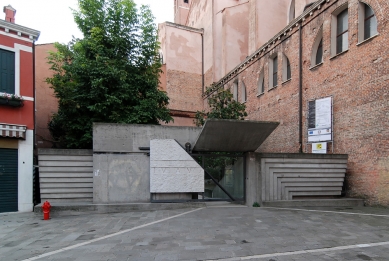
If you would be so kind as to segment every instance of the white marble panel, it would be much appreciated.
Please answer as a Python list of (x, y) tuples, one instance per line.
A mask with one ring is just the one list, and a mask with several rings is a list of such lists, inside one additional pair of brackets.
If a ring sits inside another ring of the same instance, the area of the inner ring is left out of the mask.
[(201, 166), (173, 139), (156, 139), (150, 141), (150, 193), (179, 193), (204, 192), (204, 172)]

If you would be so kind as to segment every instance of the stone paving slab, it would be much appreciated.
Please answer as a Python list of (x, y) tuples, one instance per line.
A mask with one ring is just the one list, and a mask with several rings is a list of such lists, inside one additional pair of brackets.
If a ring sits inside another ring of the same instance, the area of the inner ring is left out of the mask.
[[(299, 210), (229, 206), (230, 207), (209, 207), (201, 209), (189, 209), (107, 214), (96, 214), (72, 216), (60, 216), (44, 222), (39, 215), (18, 213), (0, 216), (0, 260), (51, 260), (55, 261), (64, 260), (228, 260), (270, 260), (274, 261), (289, 260), (389, 260), (389, 209), (361, 208), (340, 210), (332, 208)], [(53, 251), (59, 251), (37, 259), (32, 258)], [(381, 245), (370, 245), (366, 244), (385, 242)]]

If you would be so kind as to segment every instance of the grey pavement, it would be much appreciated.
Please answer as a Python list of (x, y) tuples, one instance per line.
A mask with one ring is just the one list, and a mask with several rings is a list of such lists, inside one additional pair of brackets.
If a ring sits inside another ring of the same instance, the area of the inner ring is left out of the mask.
[(206, 208), (196, 209), (162, 210), (146, 212), (137, 212), (106, 214), (83, 213), (79, 215), (57, 215), (48, 221), (43, 221), (41, 216), (29, 213), (0, 214), (0, 260), (51, 260), (55, 261), (70, 260), (243, 260), (287, 261), (292, 260), (389, 260), (389, 209), (381, 208), (313, 208), (297, 209), (255, 208), (232, 205), (212, 205)]

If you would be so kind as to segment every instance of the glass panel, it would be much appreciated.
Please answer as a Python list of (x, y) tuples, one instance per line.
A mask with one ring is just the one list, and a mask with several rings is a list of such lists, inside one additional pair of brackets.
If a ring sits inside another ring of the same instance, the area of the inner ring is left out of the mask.
[(289, 60), (287, 58), (287, 80), (291, 78), (291, 69)]
[(374, 15), (374, 13), (372, 9), (368, 5), (364, 4), (365, 12), (365, 19), (373, 15)]
[(336, 52), (337, 54), (344, 51), (348, 49), (348, 32), (345, 33), (337, 37), (337, 52)]
[(348, 10), (346, 9), (338, 15), (337, 20), (337, 35), (339, 35), (344, 32), (348, 30)]
[(364, 28), (364, 39), (367, 39), (377, 34), (377, 21), (375, 16), (372, 17), (365, 21)]
[(317, 50), (315, 63), (316, 65), (322, 62), (323, 53), (322, 40), (320, 42)]
[(273, 74), (277, 73), (278, 67), (278, 59), (276, 56), (273, 60)]
[(278, 82), (277, 84), (277, 73), (276, 73), (274, 74), (273, 75), (273, 87), (277, 86)]
[(348, 49), (348, 32), (347, 32), (343, 34), (342, 37), (342, 51), (344, 51)]
[[(236, 199), (244, 199), (244, 178), (243, 157), (230, 157), (218, 156), (220, 157), (205, 156), (204, 160), (205, 170), (229, 193)], [(205, 173), (204, 179), (205, 189), (204, 195), (204, 199), (223, 199), (230, 200), (227, 194)]]
[(264, 85), (265, 81), (264, 80), (264, 76), (262, 80), (262, 85), (261, 92), (264, 93)]

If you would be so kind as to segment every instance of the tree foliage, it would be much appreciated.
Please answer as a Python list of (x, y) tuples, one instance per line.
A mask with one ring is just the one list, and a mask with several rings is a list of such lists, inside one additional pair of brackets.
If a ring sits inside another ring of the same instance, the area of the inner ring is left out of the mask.
[(152, 124), (166, 123), (172, 120), (167, 107), (169, 100), (165, 92), (158, 90), (159, 76), (161, 69), (161, 64), (158, 55), (159, 44), (157, 40), (157, 30), (153, 16), (148, 6), (142, 6), (138, 10), (133, 0), (79, 0), (79, 11), (73, 11), (75, 21), (84, 36), (84, 39), (74, 39), (67, 45), (56, 43), (57, 51), (50, 53), (48, 60), (54, 75), (46, 80), (52, 87), (59, 102), (58, 112), (53, 117), (48, 126), (54, 139), (66, 148), (92, 148), (92, 128), (93, 122)]
[(211, 95), (208, 99), (208, 104), (210, 109), (209, 112), (201, 111), (197, 111), (195, 117), (194, 123), (198, 126), (204, 126), (206, 119), (213, 119), (211, 118), (220, 119), (236, 119), (243, 120), (247, 115), (245, 110), (246, 108), (245, 104), (239, 102), (233, 99), (233, 95), (229, 89), (219, 89), (215, 94)]

